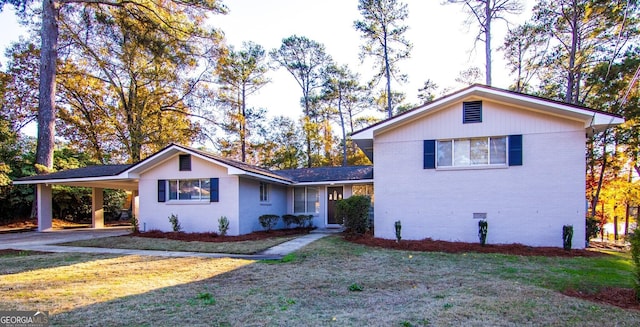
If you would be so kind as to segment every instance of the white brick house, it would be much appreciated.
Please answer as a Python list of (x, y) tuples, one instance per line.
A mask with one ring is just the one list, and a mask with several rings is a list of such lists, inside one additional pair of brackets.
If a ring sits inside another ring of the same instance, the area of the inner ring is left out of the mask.
[(585, 141), (588, 133), (619, 124), (624, 121), (620, 117), (586, 108), (480, 85), (475, 85), (354, 133), (353, 138), (374, 163), (375, 207), (375, 237), (395, 239), (394, 221), (402, 221), (402, 239), (431, 239), (470, 242), (478, 242), (478, 219), (485, 219), (489, 222), (487, 243), (521, 243), (534, 246), (562, 246), (562, 225), (574, 225), (573, 247), (583, 249), (585, 233)]

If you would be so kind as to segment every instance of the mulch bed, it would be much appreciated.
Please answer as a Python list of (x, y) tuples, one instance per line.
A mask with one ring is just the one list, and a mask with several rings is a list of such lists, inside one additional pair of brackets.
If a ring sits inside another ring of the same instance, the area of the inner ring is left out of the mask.
[(127, 236), (134, 236), (152, 238), (159, 238), (186, 241), (215, 242), (227, 242), (250, 241), (254, 241), (277, 237), (308, 234), (311, 229), (307, 228), (295, 228), (293, 229), (283, 229), (267, 231), (259, 231), (244, 235), (236, 236), (221, 236), (214, 232), (202, 233), (169, 232), (164, 232), (157, 230), (152, 230), (145, 232), (141, 232), (133, 233)]
[(413, 251), (430, 252), (463, 253), (467, 252), (490, 253), (496, 253), (527, 256), (572, 257), (590, 257), (607, 256), (603, 253), (594, 251), (574, 249), (567, 251), (561, 248), (553, 247), (535, 247), (518, 244), (488, 244), (483, 246), (478, 243), (452, 242), (444, 241), (437, 241), (429, 239), (419, 240), (403, 240), (399, 241), (377, 238), (370, 235), (364, 235), (362, 236), (345, 236), (345, 239), (351, 242), (369, 246)]
[(587, 300), (616, 306), (626, 309), (640, 310), (640, 304), (636, 299), (634, 289), (624, 288), (609, 287), (601, 290), (596, 293), (587, 293), (571, 289), (563, 291), (562, 293), (568, 296), (580, 298)]

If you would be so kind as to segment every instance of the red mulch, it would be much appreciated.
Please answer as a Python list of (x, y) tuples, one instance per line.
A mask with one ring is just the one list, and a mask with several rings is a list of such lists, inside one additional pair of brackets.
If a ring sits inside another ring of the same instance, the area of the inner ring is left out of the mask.
[(562, 293), (568, 296), (580, 298), (587, 300), (616, 306), (626, 309), (640, 310), (640, 303), (636, 299), (634, 289), (624, 288), (609, 287), (601, 290), (596, 293), (587, 293), (571, 289), (563, 291)]
[(221, 236), (214, 232), (200, 233), (170, 232), (164, 232), (157, 230), (151, 230), (147, 232), (141, 232), (129, 234), (133, 236), (153, 238), (160, 238), (184, 241), (218, 242), (256, 241), (269, 238), (295, 235), (308, 234), (311, 229), (307, 228), (295, 228), (293, 229), (283, 229), (267, 231), (259, 231), (248, 234), (237, 236)]
[(358, 236), (346, 236), (345, 239), (351, 242), (370, 246), (412, 251), (431, 252), (462, 253), (468, 252), (489, 253), (496, 253), (527, 256), (545, 256), (568, 257), (590, 257), (605, 256), (606, 254), (594, 251), (573, 249), (569, 251), (555, 247), (535, 247), (518, 244), (488, 244), (483, 246), (478, 243), (450, 242), (446, 241), (437, 241), (429, 239), (419, 240), (403, 240), (399, 241), (377, 238), (370, 235)]

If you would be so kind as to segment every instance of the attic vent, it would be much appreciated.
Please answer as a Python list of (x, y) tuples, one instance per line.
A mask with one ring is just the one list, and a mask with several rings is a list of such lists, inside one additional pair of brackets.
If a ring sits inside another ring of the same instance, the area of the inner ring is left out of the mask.
[(474, 101), (472, 102), (463, 102), (463, 124), (472, 123), (482, 123), (482, 101)]
[(187, 154), (183, 155), (179, 155), (179, 171), (191, 171), (191, 156)]

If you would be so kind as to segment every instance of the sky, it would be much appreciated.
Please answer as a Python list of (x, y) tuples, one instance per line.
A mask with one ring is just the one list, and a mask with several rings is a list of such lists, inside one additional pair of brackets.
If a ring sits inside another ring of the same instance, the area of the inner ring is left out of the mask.
[[(240, 48), (243, 41), (253, 41), (263, 46), (267, 51), (280, 47), (283, 38), (293, 35), (304, 36), (325, 45), (327, 53), (340, 65), (347, 64), (351, 70), (361, 74), (361, 80), (364, 84), (373, 74), (373, 63), (370, 59), (361, 64), (359, 57), (359, 46), (364, 42), (353, 26), (355, 20), (361, 19), (356, 0), (324, 0), (320, 1), (294, 0), (224, 0), (224, 4), (229, 8), (229, 14), (212, 16), (209, 23), (224, 32), (227, 44)], [(408, 102), (418, 103), (417, 91), (429, 78), (442, 89), (448, 88), (452, 92), (465, 86), (454, 82), (459, 72), (474, 66), (484, 70), (484, 43), (477, 43), (477, 50), (472, 52), (477, 26), (466, 27), (464, 23), (467, 16), (461, 4), (442, 5), (443, 0), (403, 0), (408, 6), (409, 16), (405, 23), (409, 28), (404, 36), (414, 45), (410, 58), (400, 63), (400, 71), (409, 75), (409, 82), (401, 85), (394, 81), (391, 89), (405, 92)], [(248, 106), (266, 108), (269, 116), (284, 115), (294, 118), (300, 117), (302, 111), (300, 105), (301, 90), (291, 75), (281, 68), (268, 74), (272, 82), (248, 98)], [(511, 81), (501, 52), (494, 50), (501, 45), (506, 31), (506, 25), (500, 21), (494, 25), (493, 46), (493, 86), (507, 88)], [(3, 55), (6, 47), (26, 32), (18, 25), (10, 6), (5, 6), (0, 18), (0, 49)], [(510, 17), (513, 24), (519, 24), (531, 16), (532, 0), (524, 0), (525, 10), (521, 15)], [(6, 68), (6, 58), (1, 58), (2, 66)]]

